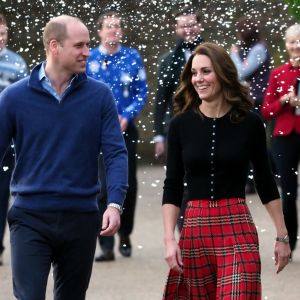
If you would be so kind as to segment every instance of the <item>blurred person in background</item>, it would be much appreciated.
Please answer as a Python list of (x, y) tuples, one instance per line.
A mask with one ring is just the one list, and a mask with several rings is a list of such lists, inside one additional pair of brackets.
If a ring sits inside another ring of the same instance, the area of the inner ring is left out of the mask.
[[(97, 80), (102, 81), (109, 85), (115, 98), (118, 112), (120, 125), (125, 141), (128, 153), (128, 174), (129, 186), (124, 204), (124, 208), (121, 218), (121, 226), (119, 232), (119, 250), (122, 255), (126, 257), (130, 257), (132, 253), (132, 246), (130, 236), (133, 230), (134, 224), (134, 218), (137, 196), (137, 156), (138, 132), (135, 122), (146, 103), (148, 90), (145, 70), (142, 58), (138, 51), (132, 48), (126, 47), (121, 43), (123, 34), (123, 18), (117, 11), (107, 11), (99, 16), (97, 23), (97, 31), (100, 41), (99, 46), (91, 50), (87, 66), (87, 74)], [(110, 261), (115, 259), (114, 250), (114, 237), (99, 237), (99, 241), (102, 252), (95, 260), (99, 262), (104, 261)], [(106, 207), (106, 199), (105, 184), (104, 182), (99, 197), (99, 203), (100, 211)], [(99, 172), (103, 182), (105, 181), (105, 170), (103, 169), (100, 156), (99, 168)]]
[(298, 238), (298, 216), (297, 212), (298, 182), (298, 167), (300, 159), (300, 88), (299, 84), (300, 76), (300, 24), (294, 24), (287, 29), (285, 35), (285, 45), (289, 58), (286, 63), (272, 70), (261, 111), (262, 115), (265, 120), (274, 120), (274, 126), (272, 144), (272, 151), (278, 172), (283, 203), (283, 210), (286, 224), (290, 238), (291, 251), (295, 250)]
[(173, 115), (173, 102), (172, 100), (180, 79), (180, 75), (188, 59), (197, 45), (203, 42), (203, 38), (201, 37), (202, 27), (200, 14), (195, 10), (191, 8), (186, 8), (175, 13), (175, 32), (177, 40), (174, 48), (162, 55), (159, 61), (157, 88), (154, 112), (154, 130), (155, 134), (154, 138), (155, 148), (155, 156), (157, 159), (161, 159), (165, 153), (165, 145), (167, 132), (169, 123)]
[[(9, 85), (28, 75), (28, 69), (26, 63), (23, 58), (19, 55), (12, 51), (7, 48), (8, 38), (8, 27), (6, 19), (4, 15), (0, 14), (0, 93)], [(11, 144), (8, 148), (5, 156), (2, 162), (0, 169), (0, 267), (3, 263), (3, 257), (4, 245), (3, 245), (5, 229), (6, 225), (7, 213), (9, 203), (10, 193), (9, 187), (13, 168), (14, 168), (14, 160), (15, 162), (13, 144)]]
[[(247, 16), (241, 16), (236, 23), (236, 32), (238, 43), (231, 48), (231, 58), (237, 68), (239, 79), (249, 85), (250, 89), (250, 96), (254, 103), (254, 110), (260, 114), (261, 106), (263, 101), (264, 93), (266, 89), (270, 73), (271, 57), (266, 44), (262, 39), (261, 34), (261, 28), (258, 20)], [(253, 178), (253, 171), (251, 167), (246, 187), (246, 193), (249, 194), (255, 193), (255, 190)], [(270, 155), (271, 164), (273, 162)], [(272, 169), (274, 169), (274, 163)]]
[[(177, 40), (174, 48), (162, 55), (159, 61), (158, 74), (157, 88), (154, 111), (154, 129), (155, 135), (153, 139), (155, 144), (155, 158), (161, 161), (165, 161), (166, 147), (166, 140), (169, 123), (173, 115), (173, 97), (176, 89), (179, 83), (181, 73), (185, 65), (196, 46), (202, 43), (203, 39), (201, 36), (201, 32), (203, 31), (200, 14), (195, 9), (188, 7), (178, 11), (175, 15), (175, 32)], [(183, 201), (181, 213), (178, 220), (178, 229), (181, 230), (184, 221), (183, 217), (186, 205), (185, 201)]]

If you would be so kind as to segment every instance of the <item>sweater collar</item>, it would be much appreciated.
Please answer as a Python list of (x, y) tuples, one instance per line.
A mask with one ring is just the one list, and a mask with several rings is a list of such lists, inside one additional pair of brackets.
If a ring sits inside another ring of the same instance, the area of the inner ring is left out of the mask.
[[(31, 73), (29, 80), (29, 86), (36, 89), (43, 90), (41, 85), (39, 76), (41, 67), (44, 62), (41, 63), (34, 67)], [(87, 81), (87, 75), (84, 73), (79, 73), (81, 74), (76, 74), (73, 78), (72, 82), (71, 89), (73, 89)]]

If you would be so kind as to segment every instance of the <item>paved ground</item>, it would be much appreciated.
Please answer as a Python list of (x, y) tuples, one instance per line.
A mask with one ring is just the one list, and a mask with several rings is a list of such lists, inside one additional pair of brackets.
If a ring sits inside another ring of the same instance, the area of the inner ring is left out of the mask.
[[(167, 267), (164, 261), (163, 255), (161, 201), (162, 186), (164, 171), (162, 167), (150, 167), (140, 166), (139, 171), (139, 196), (136, 217), (135, 229), (132, 239), (134, 247), (133, 256), (129, 258), (122, 258), (116, 250), (117, 258), (115, 262), (105, 263), (95, 263), (89, 289), (87, 295), (87, 300), (152, 300), (161, 299), (163, 289), (167, 273)], [(274, 231), (270, 219), (256, 196), (249, 196), (248, 203), (259, 232), (263, 273), (262, 272), (263, 300), (300, 300), (300, 287), (299, 283), (300, 271), (300, 245), (294, 253), (294, 261), (280, 274), (276, 276), (272, 257), (274, 241)], [(0, 269), (0, 300), (13, 300), (10, 266), (10, 254), (7, 250), (4, 255), (5, 264)], [(52, 299), (52, 279), (50, 274), (46, 300)], [(8, 233), (6, 234), (6, 245), (9, 249)]]

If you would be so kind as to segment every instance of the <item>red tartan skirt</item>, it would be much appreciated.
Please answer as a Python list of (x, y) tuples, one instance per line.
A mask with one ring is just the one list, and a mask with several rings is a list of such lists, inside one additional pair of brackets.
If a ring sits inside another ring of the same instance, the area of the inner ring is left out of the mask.
[(195, 200), (189, 201), (185, 214), (185, 218), (179, 244), (183, 261), (183, 274), (170, 270), (164, 293), (163, 300), (261, 300), (261, 267), (257, 232), (245, 200), (241, 198), (232, 198), (215, 201), (205, 200)]

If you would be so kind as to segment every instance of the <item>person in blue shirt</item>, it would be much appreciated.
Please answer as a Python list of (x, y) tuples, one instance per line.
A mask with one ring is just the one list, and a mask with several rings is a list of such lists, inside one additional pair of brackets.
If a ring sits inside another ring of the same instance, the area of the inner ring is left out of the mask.
[[(120, 214), (127, 190), (127, 153), (118, 118), (115, 102), (109, 88), (104, 84), (85, 75), (90, 39), (88, 29), (79, 18), (63, 15), (52, 19), (46, 24), (43, 34), (43, 40), (46, 51), (46, 61), (36, 66), (29, 76), (11, 85), (0, 94), (0, 162), (9, 144), (13, 140), (16, 156), (16, 163), (11, 184), (11, 192), (15, 199), (8, 213), (8, 221), (10, 229), (12, 269), (14, 294), (17, 299), (44, 299), (51, 264), (53, 267), (54, 289), (54, 299), (69, 299), (84, 300), (91, 275), (98, 233), (105, 235), (113, 235), (120, 227)], [(100, 190), (97, 162), (101, 149), (107, 177), (108, 206), (103, 216), (101, 226), (96, 197)]]
[[(13, 83), (23, 78), (28, 75), (28, 71), (26, 63), (22, 57), (16, 53), (7, 48), (8, 36), (8, 27), (6, 19), (4, 15), (0, 14), (0, 93), (8, 86)], [(6, 225), (7, 213), (9, 203), (10, 193), (9, 188), (12, 171), (14, 167), (14, 152), (13, 145), (8, 147), (8, 148), (0, 169), (0, 267), (3, 263), (3, 258), (4, 244), (3, 244), (5, 229)]]
[[(99, 46), (91, 50), (87, 66), (87, 74), (97, 80), (103, 81), (110, 86), (116, 101), (120, 125), (123, 132), (128, 153), (128, 170), (129, 186), (126, 198), (124, 204), (124, 210), (121, 219), (121, 226), (119, 232), (120, 241), (119, 248), (120, 253), (126, 257), (131, 256), (132, 248), (130, 237), (133, 230), (134, 222), (134, 216), (137, 194), (137, 174), (136, 152), (138, 137), (138, 132), (135, 124), (135, 120), (139, 115), (147, 100), (147, 87), (146, 74), (142, 59), (139, 53), (136, 49), (126, 47), (121, 44), (122, 34), (122, 18), (116, 11), (105, 11), (98, 19), (97, 25), (100, 42)], [(96, 257), (96, 261), (103, 261), (114, 260), (114, 240), (110, 237), (104, 239), (100, 237), (100, 245), (103, 253), (98, 257)], [(105, 191), (102, 189), (99, 201), (99, 206), (105, 205)], [(104, 176), (100, 161), (100, 177)]]

